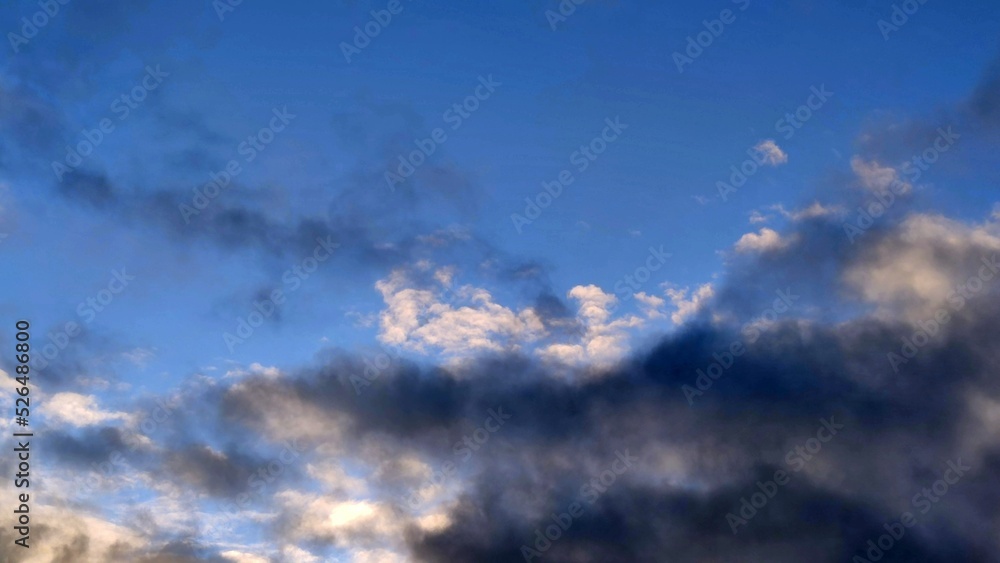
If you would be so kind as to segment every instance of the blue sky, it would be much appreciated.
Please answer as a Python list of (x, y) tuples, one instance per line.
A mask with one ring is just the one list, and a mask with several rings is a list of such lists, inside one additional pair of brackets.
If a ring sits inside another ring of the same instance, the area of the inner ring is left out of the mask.
[[(926, 6), (886, 42), (876, 25), (891, 7), (760, 2), (741, 12), (734, 2), (737, 20), (680, 74), (671, 57), (727, 4), (637, 7), (609, 2), (582, 6), (552, 31), (545, 20), (546, 5), (494, 7), (470, 14), (464, 7), (410, 5), (349, 65), (335, 47), (371, 18), (369, 5), (240, 6), (219, 21), (205, 6), (193, 6), (186, 17), (154, 7), (126, 14), (130, 24), (117, 38), (88, 47), (104, 56), (99, 68), (80, 70), (72, 92), (55, 92), (69, 117), (61, 141), (72, 141), (109, 114), (108, 103), (141, 79), (145, 65), (160, 64), (171, 77), (110, 136), (86, 166), (120, 175), (141, 192), (163, 182), (196, 185), (234, 156), (240, 141), (266, 121), (273, 107), (288, 107), (297, 119), (240, 178), (248, 190), (275, 185), (289, 213), (309, 209), (336, 192), (362, 149), (335, 129), (335, 119), (365, 104), (402, 105), (417, 137), (443, 125), (442, 113), (472, 92), (480, 75), (492, 75), (502, 86), (443, 143), (434, 159), (453, 164), (474, 180), (480, 201), (473, 213), (455, 214), (445, 205), (428, 205), (427, 223), (468, 227), (505, 251), (550, 263), (553, 286), (562, 291), (581, 283), (608, 287), (643, 260), (649, 245), (662, 246), (674, 256), (655, 281), (685, 286), (708, 281), (722, 266), (717, 254), (743, 235), (751, 211), (777, 202), (791, 207), (811, 203), (825, 177), (844, 171), (867, 120), (885, 116), (928, 117), (968, 95), (994, 54), (982, 45), (996, 21), (974, 17), (985, 8)], [(61, 263), (20, 293), (52, 324), (71, 317), (74, 304), (105, 284), (110, 264), (157, 263), (149, 249), (158, 234), (134, 233), (132, 249), (105, 243), (125, 240), (104, 217), (73, 211), (74, 230), (102, 234), (69, 241), (62, 232), (40, 233), (14, 265), (36, 271), (39, 249), (81, 257), (69, 276)], [(185, 332), (191, 338), (173, 360), (189, 370), (225, 355), (211, 335), (226, 325), (225, 301), (259, 269), (220, 257), (186, 252), (166, 258), (172, 262), (196, 260), (170, 317), (128, 329), (136, 346), (149, 347)], [(338, 310), (348, 306), (371, 312), (380, 303), (370, 286), (379, 272), (330, 277), (314, 285), (315, 296), (334, 290), (345, 299), (330, 300), (298, 312), (316, 339), (296, 356), (306, 360), (320, 337), (364, 341)], [(608, 117), (619, 117), (629, 130), (591, 165), (540, 219), (518, 235), (509, 217), (570, 164), (571, 153), (599, 133)], [(183, 158), (182, 139), (162, 140), (177, 153), (165, 159), (154, 111), (194, 112), (212, 130), (216, 160), (180, 169), (163, 161)], [(699, 204), (695, 197), (717, 197), (716, 185), (759, 139), (775, 137), (790, 159), (785, 167), (756, 174), (732, 202)], [(813, 85), (833, 91), (831, 101), (787, 141), (774, 123), (805, 102)], [(25, 178), (35, 189), (25, 199), (56, 221), (63, 220), (48, 194), (51, 177)], [(57, 18), (23, 49), (25, 57), (45, 57), (47, 41), (70, 43)], [(147, 267), (146, 303), (158, 309), (176, 282)], [(967, 217), (989, 201), (965, 195), (933, 193), (937, 203)], [(932, 174), (971, 184), (956, 162), (949, 171), (937, 166)], [(136, 318), (133, 300), (118, 321)], [(302, 337), (269, 330), (277, 341)], [(155, 25), (163, 17), (177, 26)]]
[[(400, 1), (387, 19), (389, 2), (360, 1), (227, 4), (220, 2), (62, 3), (33, 33), (22, 28), (40, 9), (38, 2), (13, 2), (0, 9), (10, 47), (0, 63), (0, 227), (6, 275), (0, 282), (5, 335), (18, 317), (31, 320), (37, 357), (65, 346), (36, 368), (43, 402), (41, 424), (69, 442), (108, 426), (127, 444), (146, 407), (161, 398), (206, 404), (185, 411), (184, 420), (206, 420), (200, 432), (170, 428), (142, 462), (170, 467), (181, 491), (204, 450), (228, 463), (275, 455), (278, 432), (247, 422), (256, 438), (244, 446), (226, 430), (238, 417), (224, 405), (246, 387), (288, 377), (291, 388), (329, 370), (358, 372), (382, 350), (393, 350), (392, 373), (411, 365), (431, 381), (443, 370), (461, 381), (491, 361), (522, 361), (568, 385), (586, 386), (606, 373), (686, 336), (693, 325), (721, 331), (753, 321), (775, 292), (803, 275), (811, 280), (796, 318), (802, 322), (910, 322), (927, 309), (937, 267), (897, 254), (912, 288), (897, 289), (871, 256), (885, 256), (891, 241), (950, 240), (992, 248), (995, 220), (998, 11), (990, 2), (912, 2), (912, 13), (890, 30), (896, 3), (871, 0), (770, 0), (656, 3), (540, 1), (482, 4)], [(173, 521), (130, 533), (134, 544), (168, 553), (171, 535), (203, 538), (201, 557), (240, 561), (307, 560), (296, 549), (335, 561), (436, 560), (410, 543), (356, 544), (285, 523), (250, 521), (224, 546), (217, 530), (193, 531)], [(381, 470), (313, 443), (309, 467), (295, 466), (295, 488), (268, 491), (269, 504), (306, 494), (321, 513), (330, 497), (315, 469), (335, 458), (351, 478), (365, 481)], [(127, 528), (121, 501), (131, 493), (152, 502), (165, 492), (143, 481), (158, 473), (146, 467), (113, 501), (86, 509)], [(856, 245), (845, 229), (874, 198), (897, 187), (889, 212)], [(410, 177), (390, 189), (385, 176), (438, 130), (442, 138)], [(918, 179), (906, 177), (904, 163), (934, 146), (941, 127), (957, 131)], [(283, 298), (257, 328), (232, 347), (229, 335), (277, 290)], [(745, 184), (722, 198), (719, 186), (752, 155), (759, 158)], [(88, 140), (97, 146), (70, 172), (67, 150)], [(227, 185), (199, 205), (206, 185), (229, 166)], [(187, 508), (227, 500), (211, 483)], [(573, 180), (553, 199), (543, 189), (566, 172)], [(782, 122), (808, 104), (808, 118), (791, 130)], [(362, 46), (354, 36), (368, 24), (379, 32)], [(525, 207), (541, 196), (549, 202), (535, 219)], [(70, 321), (84, 328), (80, 335), (61, 337)], [(583, 164), (581, 147), (602, 147)], [(694, 53), (688, 38), (711, 37)], [(77, 471), (68, 460), (51, 472)], [(623, 291), (626, 276), (641, 278)]]

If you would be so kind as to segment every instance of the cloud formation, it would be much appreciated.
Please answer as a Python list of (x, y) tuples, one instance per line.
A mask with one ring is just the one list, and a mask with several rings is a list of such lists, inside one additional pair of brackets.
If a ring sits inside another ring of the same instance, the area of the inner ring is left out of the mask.
[[(930, 215), (912, 215), (896, 227), (878, 232), (864, 248), (827, 243), (842, 236), (834, 217), (818, 216), (797, 223), (781, 236), (790, 242), (762, 257), (734, 264), (702, 316), (594, 378), (566, 379), (524, 349), (482, 347), (490, 355), (445, 368), (396, 361), (359, 397), (349, 378), (365, 369), (363, 359), (338, 353), (299, 371), (253, 369), (208, 388), (201, 404), (229, 433), (258, 436), (262, 445), (299, 439), (303, 457), (260, 486), (256, 510), (239, 512), (238, 523), (266, 532), (282, 550), (255, 550), (251, 544), (210, 552), (188, 549), (189, 560), (290, 560), (323, 546), (349, 552), (354, 560), (478, 561), (519, 560), (527, 547), (554, 561), (657, 561), (667, 551), (681, 560), (844, 560), (864, 553), (867, 540), (884, 533), (883, 525), (909, 508), (912, 497), (937, 480), (956, 458), (971, 468), (887, 556), (889, 560), (983, 560), (997, 549), (999, 490), (991, 477), (1000, 467), (1000, 389), (992, 375), (998, 352), (991, 342), (999, 316), (994, 278), (1000, 279), (1000, 229), (992, 217), (973, 225)], [(249, 477), (273, 457), (244, 448), (222, 451), (203, 445), (179, 417), (133, 469), (109, 477), (124, 480), (163, 464), (156, 476), (194, 494), (178, 497), (199, 507), (208, 498), (233, 499), (246, 490)], [(418, 327), (443, 323), (493, 341), (522, 331), (519, 316), (473, 287), (465, 291), (453, 276), (430, 268), (428, 277), (470, 299), (467, 312), (408, 287), (401, 275), (380, 282), (390, 301), (405, 291), (386, 323), (419, 322), (401, 334), (421, 334)], [(73, 521), (91, 532), (89, 543), (66, 539), (61, 549), (100, 558), (116, 549), (156, 560), (156, 551), (181, 549), (154, 529), (107, 526), (102, 545), (98, 522), (82, 507)], [(610, 316), (615, 297), (591, 285), (571, 290), (585, 331), (574, 352), (596, 359), (621, 345), (614, 330), (635, 321)], [(814, 286), (803, 306), (762, 325), (773, 300), (739, 285), (745, 275), (765, 280), (764, 270), (780, 270), (791, 288)], [(780, 468), (790, 473), (790, 481), (734, 534), (728, 517)], [(786, 454), (812, 437), (823, 419), (832, 419), (844, 429), (797, 471)], [(466, 459), (460, 446), (492, 408), (511, 413), (506, 425)], [(869, 308), (833, 324), (809, 313), (812, 306), (831, 306), (837, 299), (860, 300)], [(827, 279), (800, 262), (806, 247), (844, 265), (838, 275)], [(538, 538), (557, 516), (577, 501), (583, 509), (557, 540)], [(606, 487), (599, 481), (617, 454), (626, 452), (638, 461)], [(958, 306), (951, 291), (974, 275), (984, 286)], [(92, 418), (97, 408), (84, 398), (68, 397), (55, 403), (86, 406)], [(399, 497), (418, 489), (427, 501), (413, 508)], [(211, 544), (212, 529), (203, 524), (191, 532)], [(947, 322), (926, 323), (942, 307), (950, 314)], [(451, 343), (437, 338), (440, 324), (421, 343)], [(685, 385), (699, 393), (692, 406), (686, 398)], [(89, 427), (115, 429), (106, 417)], [(894, 371), (890, 354), (907, 359)], [(731, 306), (737, 296), (752, 312)]]

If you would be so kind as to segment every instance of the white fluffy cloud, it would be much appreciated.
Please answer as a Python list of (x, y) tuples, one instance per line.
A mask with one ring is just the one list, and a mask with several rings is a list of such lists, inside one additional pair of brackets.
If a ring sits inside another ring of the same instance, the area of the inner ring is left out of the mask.
[[(867, 301), (878, 306), (881, 313), (899, 315), (912, 320), (921, 320), (932, 314), (935, 308), (941, 307), (956, 288), (984, 272), (987, 276), (992, 273), (985, 261), (1000, 252), (1000, 224), (989, 222), (979, 225), (969, 225), (939, 216), (918, 214), (910, 216), (900, 225), (897, 235), (882, 240), (864, 260), (856, 263), (844, 273), (844, 279)], [(956, 268), (954, 263), (968, 263), (964, 269)]]
[(689, 288), (666, 288), (666, 294), (670, 299), (675, 308), (675, 312), (670, 316), (673, 323), (678, 325), (683, 323), (686, 319), (694, 314), (703, 307), (714, 294), (713, 286), (709, 283), (705, 283), (697, 288), (688, 297)]
[(43, 404), (41, 409), (48, 419), (55, 422), (59, 422), (79, 427), (95, 425), (116, 420), (124, 420), (128, 418), (128, 414), (121, 412), (114, 412), (102, 410), (98, 405), (96, 397), (92, 395), (85, 395), (69, 392), (62, 392), (49, 397)]
[[(537, 355), (546, 361), (572, 366), (606, 367), (631, 352), (630, 341), (634, 330), (653, 320), (666, 317), (665, 306), (667, 302), (663, 297), (642, 292), (632, 295), (641, 314), (616, 314), (620, 306), (619, 298), (595, 285), (578, 285), (567, 291), (567, 298), (578, 305), (575, 319), (548, 320), (548, 326), (533, 308), (513, 309), (496, 303), (490, 291), (469, 285), (453, 285), (456, 275), (455, 269), (436, 269), (428, 264), (417, 264), (414, 271), (428, 275), (411, 275), (413, 271), (398, 270), (375, 284), (386, 305), (380, 316), (379, 338), (385, 343), (422, 354), (438, 353), (448, 358), (460, 360), (483, 352), (517, 351)], [(698, 288), (688, 297), (687, 290), (668, 289), (666, 293), (676, 310), (670, 317), (678, 324), (695, 311), (712, 295), (712, 286), (707, 284)], [(566, 335), (552, 328), (559, 323), (580, 328)]]
[(894, 184), (899, 183), (892, 191), (900, 194), (909, 192), (913, 187), (908, 183), (900, 180), (898, 171), (892, 167), (880, 165), (877, 161), (866, 161), (856, 155), (851, 162), (851, 167), (862, 187), (873, 192), (882, 192), (888, 189)]
[(791, 221), (801, 221), (801, 220), (827, 216), (842, 212), (842, 208), (838, 206), (825, 206), (818, 202), (813, 202), (809, 207), (791, 211), (786, 210), (782, 205), (774, 205), (770, 207)]
[(496, 303), (488, 291), (468, 285), (450, 289), (453, 271), (442, 269), (436, 271), (434, 276), (440, 287), (419, 288), (404, 270), (396, 270), (387, 278), (377, 282), (376, 286), (387, 306), (380, 316), (380, 339), (385, 343), (424, 353), (432, 349), (451, 357), (519, 349), (522, 344), (536, 339), (546, 331), (539, 317), (531, 307), (516, 311)]
[(789, 160), (787, 154), (778, 146), (774, 140), (770, 139), (766, 139), (753, 146), (755, 150), (760, 153), (766, 164), (773, 166), (777, 166), (785, 163)]
[(764, 227), (757, 233), (748, 233), (743, 235), (737, 242), (734, 247), (737, 253), (762, 252), (778, 249), (785, 247), (789, 241), (781, 237), (781, 235), (772, 229)]
[[(636, 315), (613, 319), (613, 313), (618, 304), (618, 298), (594, 285), (576, 286), (566, 296), (578, 303), (577, 320), (584, 331), (571, 341), (552, 342), (539, 315), (531, 307), (515, 310), (496, 303), (491, 293), (484, 289), (466, 285), (450, 288), (455, 271), (442, 269), (434, 272), (433, 277), (439, 285), (438, 289), (418, 286), (405, 271), (398, 270), (376, 284), (387, 306), (380, 316), (380, 338), (383, 342), (421, 353), (439, 352), (448, 357), (468, 356), (485, 351), (534, 351), (545, 359), (572, 365), (596, 364), (603, 365), (618, 359), (629, 351), (629, 329), (640, 325), (645, 321)], [(641, 293), (637, 298), (650, 318), (654, 318), (663, 299)]]
[(633, 296), (641, 306), (645, 315), (650, 319), (661, 318), (665, 316), (662, 311), (665, 301), (663, 298), (647, 294), (644, 292), (640, 292), (633, 295)]
[(440, 513), (436, 518), (446, 518), (445, 522), (431, 522), (434, 518), (409, 518), (402, 516), (389, 505), (383, 502), (361, 499), (340, 499), (287, 489), (274, 497), (288, 523), (286, 534), (292, 541), (329, 543), (350, 552), (352, 562), (386, 563), (403, 561), (396, 550), (406, 549), (401, 542), (406, 529), (412, 525), (424, 530), (437, 529), (448, 523), (446, 514)]
[(629, 329), (645, 324), (642, 318), (632, 315), (612, 320), (612, 314), (618, 303), (617, 296), (605, 292), (595, 285), (575, 286), (568, 293), (568, 297), (578, 302), (578, 317), (584, 327), (584, 333), (577, 342), (552, 344), (541, 349), (538, 353), (545, 359), (571, 365), (584, 365), (605, 366), (619, 359), (629, 351)]

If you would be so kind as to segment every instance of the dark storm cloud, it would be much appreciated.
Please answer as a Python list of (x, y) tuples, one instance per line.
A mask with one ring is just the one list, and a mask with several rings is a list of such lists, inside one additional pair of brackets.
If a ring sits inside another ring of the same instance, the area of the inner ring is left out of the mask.
[(113, 452), (126, 452), (130, 447), (126, 444), (122, 431), (117, 428), (105, 427), (98, 428), (88, 428), (73, 432), (58, 431), (54, 430), (47, 433), (49, 439), (40, 447), (45, 451), (50, 451), (52, 456), (58, 458), (65, 464), (76, 466), (79, 470), (86, 471), (91, 469), (92, 464), (98, 464), (107, 461)]
[[(882, 525), (897, 518), (910, 497), (939, 478), (948, 460), (978, 458), (963, 445), (975, 419), (968, 396), (999, 398), (1000, 384), (993, 376), (1000, 354), (994, 344), (1000, 318), (1000, 304), (988, 298), (953, 313), (950, 322), (896, 374), (886, 360), (915, 330), (908, 322), (864, 316), (845, 322), (778, 320), (750, 339), (740, 326), (770, 306), (776, 281), (794, 288), (811, 307), (830, 307), (851, 288), (844, 287), (843, 272), (907, 250), (902, 245), (930, 245), (901, 235), (899, 225), (872, 233), (863, 245), (848, 245), (838, 224), (831, 220), (800, 223), (788, 248), (734, 265), (713, 309), (740, 319), (723, 325), (694, 323), (599, 379), (576, 384), (547, 374), (544, 367), (525, 357), (482, 358), (457, 379), (437, 369), (397, 364), (357, 397), (349, 378), (363, 369), (356, 359), (342, 358), (284, 381), (252, 379), (227, 392), (221, 402), (222, 417), (259, 430), (272, 412), (259, 398), (283, 392), (298, 412), (326, 412), (352, 441), (378, 438), (401, 451), (415, 449), (446, 460), (452, 444), (486, 408), (505, 406), (512, 416), (501, 446), (475, 462), (474, 480), (451, 515), (452, 526), (432, 534), (412, 530), (407, 540), (418, 561), (518, 561), (521, 544), (533, 546), (536, 529), (546, 526), (619, 451), (630, 450), (642, 462), (594, 502), (542, 559), (556, 561), (661, 561), (664, 552), (678, 561), (841, 561), (864, 552), (866, 541), (885, 533)], [(882, 560), (982, 561), (997, 548), (986, 531), (999, 522), (996, 506), (981, 499), (1000, 497), (1000, 487), (988, 484), (997, 456), (988, 452), (929, 517)], [(823, 479), (824, 470), (800, 473), (735, 536), (725, 519), (765, 476), (787, 466), (786, 453), (815, 434), (822, 417), (845, 426), (814, 461), (837, 478)], [(941, 259), (932, 266), (959, 278), (981, 266), (980, 255), (991, 250), (968, 238), (961, 249), (943, 239), (957, 259)], [(677, 452), (687, 467), (686, 486), (665, 484), (655, 466), (667, 452)], [(682, 387), (695, 386), (698, 373), (717, 361), (729, 367), (689, 404)], [(725, 356), (737, 340), (748, 350), (738, 357)], [(948, 523), (955, 518), (986, 523), (978, 527)]]
[(167, 453), (163, 461), (163, 470), (171, 477), (212, 495), (219, 496), (232, 496), (247, 490), (247, 483), (254, 468), (260, 466), (263, 462), (235, 452), (219, 452), (204, 446), (192, 446)]
[[(405, 540), (416, 561), (521, 561), (521, 545), (536, 547), (536, 533), (581, 496), (581, 489), (625, 450), (638, 457), (638, 462), (591, 502), (540, 560), (565, 562), (754, 561), (842, 561), (864, 553), (865, 542), (884, 533), (883, 524), (897, 518), (914, 493), (934, 482), (948, 461), (959, 458), (975, 465), (958, 485), (882, 561), (990, 561), (997, 552), (1000, 447), (990, 442), (978, 450), (968, 440), (984, 433), (968, 398), (998, 399), (1000, 304), (991, 295), (960, 311), (896, 374), (886, 360), (916, 329), (904, 319), (832, 314), (822, 309), (858, 304), (857, 288), (844, 287), (843, 276), (853, 267), (869, 268), (916, 245), (929, 245), (937, 259), (927, 272), (966, 277), (992, 249), (967, 237), (928, 243), (901, 235), (897, 218), (887, 218), (852, 246), (837, 221), (819, 218), (793, 226), (788, 247), (732, 262), (717, 296), (701, 318), (595, 379), (566, 379), (528, 356), (494, 356), (455, 368), (396, 361), (359, 396), (351, 380), (366, 369), (363, 358), (340, 355), (285, 378), (255, 376), (207, 391), (171, 417), (156, 439), (163, 450), (158, 477), (222, 498), (243, 492), (251, 472), (267, 460), (235, 446), (213, 451), (196, 438), (200, 431), (225, 439), (267, 433), (275, 419), (319, 428), (307, 441), (320, 442), (337, 433), (351, 446), (377, 439), (390, 459), (413, 450), (440, 460), (450, 459), (453, 444), (475, 426), (489, 409), (506, 408), (512, 418), (486, 454), (475, 456), (464, 476), (470, 483), (451, 512), (450, 525), (435, 532), (408, 531)], [(453, 198), (471, 189), (463, 175), (428, 166), (392, 199), (376, 189), (385, 168), (425, 125), (406, 109), (375, 106), (371, 115), (338, 121), (347, 138), (368, 150), (341, 193), (331, 198), (327, 214), (284, 221), (224, 194), (186, 225), (177, 211), (191, 191), (173, 187), (133, 193), (97, 175), (78, 174), (73, 190), (56, 188), (65, 198), (165, 233), (182, 244), (206, 242), (226, 250), (253, 249), (278, 258), (303, 254), (314, 246), (316, 237), (331, 234), (362, 264), (393, 265), (416, 256), (439, 241), (467, 240), (473, 252), (507, 258), (477, 237), (425, 238), (426, 226), (406, 217), (424, 184), (440, 189), (432, 197)], [(812, 438), (823, 418), (838, 420), (844, 429), (736, 535), (725, 520), (762, 481), (788, 465), (786, 452)], [(218, 555), (195, 542), (178, 540), (145, 555), (126, 549), (95, 555), (85, 537), (60, 537), (57, 557), (156, 562), (219, 561)], [(102, 428), (48, 434), (45, 447), (70, 466), (88, 466), (124, 446), (121, 430)], [(771, 307), (777, 290), (801, 295), (795, 312), (747, 335), (746, 324)], [(995, 121), (995, 74), (989, 74), (971, 99), (972, 115)], [(566, 305), (541, 283), (536, 303), (548, 327), (558, 326), (567, 316)], [(544, 280), (544, 270), (517, 259), (497, 269), (512, 279)], [(720, 375), (693, 396), (684, 392), (717, 363)], [(11, 532), (1, 528), (2, 554), (10, 557)], [(922, 147), (927, 131), (916, 128), (911, 140)], [(49, 127), (46, 116), (28, 111), (28, 119)], [(733, 343), (741, 343), (746, 353), (732, 356)], [(294, 530), (275, 529), (278, 540)], [(25, 145), (46, 139), (26, 136)], [(715, 312), (725, 321), (709, 323)]]
[[(882, 529), (879, 515), (862, 503), (821, 490), (794, 484), (788, 486), (774, 502), (783, 504), (755, 518), (753, 527), (734, 537), (726, 523), (726, 515), (733, 510), (732, 499), (756, 487), (752, 478), (726, 489), (705, 493), (679, 491), (671, 492), (642, 487), (611, 489), (580, 515), (557, 541), (551, 541), (543, 556), (531, 560), (571, 563), (598, 561), (605, 563), (623, 563), (653, 561), (847, 561), (854, 554), (854, 545), (864, 545), (870, 533)], [(476, 501), (464, 500), (455, 513), (459, 524), (441, 533), (421, 538), (413, 535), (414, 554), (419, 561), (442, 563), (449, 561), (525, 561), (521, 545), (535, 545), (538, 527), (553, 524), (551, 517), (542, 523), (520, 521), (515, 515), (504, 515), (503, 495), (515, 493), (519, 484), (511, 482), (506, 490), (477, 491)], [(896, 549), (885, 561), (948, 561), (956, 555), (969, 553), (959, 547), (930, 548), (923, 540), (912, 540)], [(567, 507), (580, 499), (569, 497), (554, 499), (549, 513), (566, 514)]]
[[(388, 462), (412, 451), (443, 462), (452, 458), (453, 445), (479, 425), (489, 409), (503, 408), (512, 417), (485, 451), (473, 457), (461, 478), (469, 483), (450, 515), (451, 526), (434, 532), (407, 531), (406, 540), (415, 561), (519, 561), (522, 544), (535, 548), (536, 533), (581, 496), (581, 487), (600, 475), (620, 452), (629, 452), (638, 462), (594, 500), (545, 554), (541, 561), (661, 561), (665, 552), (678, 561), (841, 561), (864, 553), (867, 541), (884, 533), (883, 524), (897, 520), (914, 495), (940, 477), (948, 461), (962, 459), (973, 468), (882, 561), (985, 561), (998, 549), (989, 530), (1000, 524), (997, 509), (1000, 489), (991, 477), (1000, 466), (1000, 447), (988, 441), (979, 451), (968, 440), (985, 432), (969, 397), (1000, 399), (1000, 384), (995, 377), (1000, 306), (989, 291), (968, 307), (951, 311), (951, 318), (897, 374), (886, 360), (916, 329), (906, 320), (862, 315), (846, 320), (808, 312), (856, 300), (858, 288), (845, 284), (845, 272), (882, 268), (916, 248), (927, 251), (926, 272), (961, 279), (978, 270), (993, 247), (956, 229), (921, 240), (910, 223), (888, 222), (855, 245), (848, 245), (836, 218), (802, 221), (781, 235), (793, 242), (781, 249), (732, 262), (707, 315), (597, 378), (577, 381), (550, 373), (546, 365), (524, 356), (486, 356), (469, 365), (443, 368), (396, 360), (357, 395), (351, 378), (366, 371), (364, 358), (335, 353), (324, 355), (321, 364), (284, 377), (249, 376), (235, 384), (186, 393), (188, 408), (176, 410), (152, 438), (163, 448), (160, 476), (223, 499), (244, 492), (249, 474), (269, 459), (243, 446), (211, 450), (200, 444), (192, 427), (237, 444), (293, 419), (308, 430), (302, 438), (308, 453), (336, 434), (348, 450), (388, 465), (377, 481), (394, 503), (405, 472)], [(778, 469), (790, 470), (786, 454), (815, 435), (822, 419), (837, 421), (844, 429), (752, 519), (734, 535), (726, 517)], [(84, 465), (123, 443), (118, 431), (105, 429), (50, 436), (50, 444), (68, 464)], [(775, 288), (800, 294), (799, 311), (748, 334), (745, 324), (773, 305)], [(277, 540), (296, 532), (283, 508), (271, 506), (280, 513), (271, 532)], [(683, 387), (698, 388), (699, 371), (720, 374), (690, 400)], [(562, 318), (563, 307), (541, 299), (551, 318)], [(742, 343), (747, 352), (729, 357), (734, 342)], [(713, 311), (729, 321), (709, 323)], [(359, 446), (375, 441), (379, 454)], [(295, 474), (283, 487), (302, 482)], [(193, 553), (189, 560), (212, 555)]]

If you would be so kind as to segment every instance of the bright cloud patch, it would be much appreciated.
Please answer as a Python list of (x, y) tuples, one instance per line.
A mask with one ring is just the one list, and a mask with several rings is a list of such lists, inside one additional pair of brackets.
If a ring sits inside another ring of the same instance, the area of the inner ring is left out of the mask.
[(754, 146), (754, 150), (760, 153), (765, 163), (773, 166), (777, 166), (788, 162), (788, 155), (778, 146), (774, 140), (770, 139), (766, 139)]
[(748, 233), (743, 235), (737, 242), (734, 247), (737, 253), (762, 252), (783, 248), (789, 243), (778, 234), (775, 230), (764, 227), (757, 233)]
[[(606, 365), (620, 358), (629, 351), (630, 329), (641, 327), (649, 320), (663, 317), (664, 298), (642, 292), (633, 296), (644, 317), (630, 314), (614, 318), (620, 304), (618, 297), (594, 285), (581, 285), (572, 288), (566, 296), (578, 305), (575, 318), (544, 319), (540, 312), (531, 307), (516, 310), (496, 303), (490, 291), (469, 285), (450, 287), (454, 270), (436, 270), (428, 283), (419, 283), (406, 271), (398, 270), (375, 285), (387, 306), (380, 315), (379, 338), (385, 343), (423, 354), (437, 353), (450, 358), (468, 357), (483, 352), (517, 352), (537, 354), (547, 360), (572, 365)], [(561, 328), (563, 333), (555, 334), (548, 328)]]
[(875, 161), (867, 161), (855, 155), (851, 162), (851, 167), (862, 187), (873, 192), (882, 192), (892, 187), (894, 192), (901, 194), (911, 191), (912, 185), (900, 179), (898, 171), (894, 168), (881, 165)]
[(95, 425), (117, 420), (124, 420), (128, 418), (127, 413), (105, 411), (98, 407), (96, 396), (67, 392), (52, 395), (44, 404), (43, 411), (50, 420), (78, 427)]
[(711, 284), (707, 283), (697, 288), (689, 294), (689, 289), (667, 288), (666, 293), (676, 310), (671, 314), (671, 320), (674, 324), (679, 325), (702, 308), (715, 293)]
[(434, 349), (447, 356), (460, 356), (519, 349), (523, 343), (536, 340), (545, 330), (536, 313), (530, 308), (515, 311), (494, 302), (493, 297), (488, 291), (467, 284), (453, 289), (448, 287), (453, 273), (439, 269), (435, 276), (437, 284), (424, 287), (414, 287), (415, 283), (404, 270), (396, 270), (386, 279), (378, 281), (376, 286), (387, 306), (380, 316), (380, 339), (385, 343), (424, 353)]
[(629, 329), (641, 326), (645, 322), (638, 316), (628, 316), (612, 321), (612, 314), (618, 303), (617, 296), (605, 292), (595, 285), (573, 287), (567, 296), (579, 303), (578, 316), (586, 330), (578, 342), (568, 344), (562, 343), (550, 345), (539, 351), (540, 355), (544, 358), (572, 365), (590, 364), (605, 365), (618, 359), (628, 352)]

